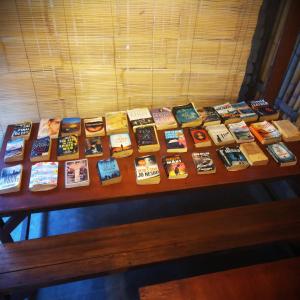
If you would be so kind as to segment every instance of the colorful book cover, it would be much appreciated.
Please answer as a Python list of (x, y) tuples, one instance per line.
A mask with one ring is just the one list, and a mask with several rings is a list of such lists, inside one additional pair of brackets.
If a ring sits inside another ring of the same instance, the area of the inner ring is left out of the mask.
[(254, 135), (256, 135), (259, 140), (266, 140), (276, 138), (280, 138), (281, 136), (280, 132), (269, 122), (267, 121), (263, 121), (261, 122), (253, 123), (250, 125), (250, 129)]
[(185, 105), (176, 106), (172, 108), (172, 111), (176, 119), (179, 124), (188, 123), (198, 120), (200, 117), (198, 113), (193, 104), (194, 103), (190, 103)]
[(49, 136), (51, 139), (55, 139), (58, 138), (60, 130), (61, 119), (59, 118), (53, 118), (51, 119), (45, 118), (40, 120), (40, 122), (37, 139), (38, 137), (38, 139)]
[(64, 135), (79, 134), (81, 130), (81, 119), (77, 117), (73, 117), (75, 118), (63, 118), (62, 122), (61, 123), (61, 134)]
[(90, 137), (85, 139), (85, 155), (88, 156), (94, 156), (101, 155), (103, 154), (103, 150), (102, 146), (101, 137), (99, 136), (95, 137)]
[(148, 108), (137, 108), (135, 109), (127, 110), (127, 113), (132, 127), (135, 127), (143, 125), (143, 126), (153, 124), (154, 126), (154, 121), (152, 117)]
[(136, 138), (137, 145), (140, 146), (153, 145), (158, 143), (154, 126), (148, 126), (144, 127), (140, 127), (136, 128), (135, 136)]
[(135, 166), (136, 176), (137, 180), (144, 180), (155, 177), (159, 177), (160, 176), (159, 171), (159, 169), (154, 155), (146, 155), (148, 156), (139, 157), (135, 158)]
[(160, 108), (152, 109), (151, 111), (154, 121), (157, 127), (171, 126), (175, 125), (176, 126), (177, 124), (171, 109), (166, 107), (162, 107), (164, 108)]
[(233, 103), (232, 106), (233, 108), (237, 110), (240, 115), (241, 119), (246, 119), (250, 118), (257, 117), (257, 115), (249, 106), (246, 102), (242, 101), (242, 102)]
[(190, 128), (190, 133), (193, 139), (194, 143), (194, 144), (205, 143), (210, 142), (210, 140), (208, 136), (208, 134), (205, 129), (195, 128)]
[(171, 130), (165, 131), (165, 136), (166, 144), (168, 149), (179, 149), (186, 148), (187, 146), (187, 145), (183, 130), (181, 129), (177, 129), (179, 130)]
[(249, 166), (249, 164), (247, 160), (241, 151), (238, 146), (233, 146), (229, 147), (222, 147), (217, 150), (226, 167), (232, 168), (230, 167), (236, 167), (245, 166), (245, 167)]
[(267, 150), (271, 155), (274, 159), (275, 161), (281, 164), (284, 163), (288, 163), (293, 162), (297, 160), (296, 156), (291, 152), (283, 142), (279, 142), (279, 143), (272, 144), (267, 146)]
[(1, 194), (3, 190), (3, 194), (6, 190), (14, 189), (18, 189), (19, 185), (20, 186), (23, 168), (21, 164), (9, 167), (7, 167), (2, 169), (0, 175), (0, 192)]
[(65, 183), (66, 187), (71, 187), (84, 186), (89, 185), (90, 181), (89, 176), (88, 159), (79, 159), (81, 160), (66, 161), (65, 164)]
[(120, 152), (132, 149), (132, 146), (129, 134), (127, 133), (121, 133), (117, 134), (114, 134), (110, 135), (110, 144), (111, 154)]
[(233, 136), (236, 138), (237, 142), (241, 143), (244, 142), (250, 142), (254, 141), (254, 137), (251, 132), (249, 128), (245, 122), (243, 121), (240, 122), (231, 124), (228, 125), (228, 127)]
[(103, 160), (99, 160), (97, 164), (99, 176), (101, 181), (104, 182), (108, 180), (109, 180), (120, 177), (121, 176), (119, 167), (116, 159), (114, 158), (109, 158), (111, 159)]
[(30, 179), (29, 188), (30, 190), (34, 188), (36, 186), (48, 186), (54, 189), (57, 185), (58, 177), (58, 162), (39, 162), (33, 165), (32, 164)]
[(260, 100), (251, 101), (250, 104), (251, 108), (260, 116), (264, 116), (273, 115), (278, 113), (278, 111), (271, 106), (268, 102), (263, 99), (258, 99)]
[(172, 156), (167, 156), (163, 157), (163, 163), (166, 173), (169, 178), (173, 178), (187, 176), (186, 166), (179, 155), (170, 155)]
[(98, 117), (96, 118), (92, 118), (84, 119), (84, 125), (85, 133), (86, 137), (99, 136), (104, 136), (105, 134), (104, 122), (102, 117)]
[(214, 171), (215, 170), (215, 166), (213, 161), (211, 157), (209, 152), (203, 152), (199, 153), (197, 152), (193, 152), (192, 155), (193, 161), (196, 167), (197, 173), (210, 172)]
[(50, 148), (50, 144), (51, 140), (49, 136), (46, 136), (46, 137), (35, 140), (34, 140), (31, 151), (30, 157), (33, 158), (37, 158), (41, 157), (48, 156)]
[(200, 110), (200, 114), (202, 117), (204, 125), (205, 123), (216, 122), (221, 122), (221, 119), (219, 115), (213, 107), (204, 107)]
[(77, 136), (73, 135), (69, 135), (71, 136), (60, 137), (58, 138), (57, 149), (57, 155), (60, 156), (68, 155), (77, 153), (78, 151), (78, 140)]
[(4, 159), (7, 160), (12, 159), (12, 158), (21, 156), (24, 150), (25, 141), (24, 138), (20, 138), (13, 140), (9, 140), (7, 143), (6, 149), (5, 151), (5, 155)]
[(234, 108), (233, 107), (230, 103), (225, 103), (225, 104), (214, 106), (214, 108), (220, 116), (221, 118), (224, 122), (228, 120), (233, 119), (240, 118), (240, 115), (238, 111)]
[(12, 134), (12, 138), (14, 138), (25, 137), (30, 135), (32, 126), (32, 122), (28, 121), (26, 122), (20, 123), (15, 125)]

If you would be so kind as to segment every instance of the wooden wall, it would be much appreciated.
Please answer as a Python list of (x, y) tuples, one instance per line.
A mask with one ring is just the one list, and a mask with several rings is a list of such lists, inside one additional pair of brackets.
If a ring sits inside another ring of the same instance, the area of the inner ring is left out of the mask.
[(212, 105), (229, 100), (235, 101), (243, 78), (252, 38), (262, 0), (121, 0), (80, 0), (0, 0), (0, 131), (4, 131), (7, 124), (26, 119), (38, 120), (42, 117), (61, 116), (88, 116), (101, 115), (105, 112), (146, 105), (152, 107), (185, 103), (190, 99), (198, 105)]

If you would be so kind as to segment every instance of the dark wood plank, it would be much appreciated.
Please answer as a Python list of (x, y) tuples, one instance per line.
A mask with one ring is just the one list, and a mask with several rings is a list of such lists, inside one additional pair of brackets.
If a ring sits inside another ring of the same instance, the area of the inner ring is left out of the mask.
[(300, 235), (300, 199), (296, 200), (280, 201), (235, 208), (225, 209), (215, 211), (168, 218), (104, 228), (82, 232), (8, 244), (0, 246), (0, 291), (9, 291), (29, 287), (38, 287), (91, 276), (138, 266), (194, 255), (277, 241), (298, 239)]
[(144, 287), (140, 289), (140, 299), (143, 300), (198, 300), (214, 300), (225, 299), (238, 300), (242, 299), (245, 300), (262, 299), (266, 300), (283, 299), (296, 300), (300, 299), (300, 258), (298, 257), (274, 262), (236, 269), (200, 276)]
[[(31, 164), (29, 160), (29, 155), (32, 143), (32, 139), (26, 143), (26, 147), (24, 164), (25, 168), (21, 192), (0, 196), (0, 215), (8, 215), (20, 211), (37, 211), (50, 210), (94, 204), (100, 204), (115, 201), (123, 201), (129, 198), (138, 198), (161, 194), (200, 188), (267, 180), (300, 175), (300, 167), (299, 162), (296, 166), (281, 168), (277, 165), (269, 155), (270, 163), (266, 166), (252, 167), (242, 171), (236, 172), (228, 172), (217, 155), (215, 146), (202, 149), (210, 151), (216, 164), (217, 170), (216, 174), (204, 175), (197, 175), (190, 152), (197, 151), (193, 146), (192, 140), (186, 129), (185, 134), (187, 139), (189, 152), (182, 154), (182, 158), (187, 165), (189, 176), (187, 179), (173, 181), (167, 179), (161, 161), (162, 156), (166, 154), (166, 149), (163, 137), (163, 132), (159, 131), (159, 136), (161, 144), (161, 150), (155, 154), (158, 161), (161, 174), (161, 183), (158, 185), (140, 186), (135, 183), (134, 158), (140, 155), (137, 150), (134, 138), (132, 136), (132, 140), (134, 147), (134, 155), (130, 157), (118, 160), (123, 178), (123, 181), (119, 184), (103, 187), (99, 180), (96, 168), (96, 164), (99, 158), (89, 158), (89, 164), (91, 183), (90, 187), (85, 187), (69, 189), (65, 189), (64, 184), (64, 162), (59, 162), (59, 179), (58, 186), (55, 190), (44, 192), (33, 193), (28, 190)], [(12, 126), (10, 126), (7, 131), (0, 156), (0, 168), (4, 167), (3, 160), (6, 143), (12, 132)], [(300, 142), (288, 144), (289, 148), (299, 156), (300, 150)], [(104, 137), (103, 141), (104, 149), (104, 154), (103, 158), (109, 158), (108, 137)], [(80, 157), (84, 158), (84, 136), (80, 136)], [(56, 140), (52, 148), (52, 153), (51, 160), (56, 161)], [(39, 127), (35, 123), (32, 135), (35, 139)]]

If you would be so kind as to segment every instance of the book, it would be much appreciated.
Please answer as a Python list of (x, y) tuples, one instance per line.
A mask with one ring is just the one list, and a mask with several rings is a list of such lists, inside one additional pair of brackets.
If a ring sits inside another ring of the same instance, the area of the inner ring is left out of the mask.
[(243, 154), (238, 146), (227, 146), (217, 149), (217, 152), (224, 164), (228, 171), (236, 171), (244, 169), (249, 167), (249, 164), (247, 160)]
[(136, 128), (140, 126), (156, 125), (151, 114), (148, 108), (144, 107), (146, 108), (137, 108), (129, 110), (127, 110), (127, 114), (132, 127), (134, 132), (135, 132)]
[(125, 157), (132, 155), (133, 151), (133, 149), (129, 134), (130, 133), (120, 133), (118, 134), (113, 134), (109, 136), (109, 141), (111, 156), (114, 157), (118, 158)]
[(97, 164), (98, 173), (102, 184), (103, 186), (121, 182), (122, 178), (118, 164), (116, 159), (114, 158), (110, 158), (106, 160), (99, 160)]
[(32, 162), (45, 161), (50, 160), (51, 150), (52, 141), (50, 137), (49, 136), (45, 136), (47, 137), (40, 138), (33, 141), (32, 147), (30, 155), (30, 161)]
[(124, 111), (120, 111), (116, 112), (110, 112), (105, 114), (106, 128), (107, 135), (115, 134), (120, 133), (127, 133), (129, 130), (128, 126), (127, 113)]
[(74, 118), (63, 118), (61, 122), (61, 135), (62, 137), (70, 135), (75, 135), (80, 136), (81, 132), (81, 119), (77, 117), (72, 117)]
[(283, 142), (278, 142), (280, 143), (276, 143), (269, 145), (267, 145), (267, 150), (273, 158), (280, 166), (280, 167), (296, 165), (297, 163), (297, 158), (287, 147)]
[(57, 187), (58, 177), (58, 162), (39, 162), (31, 166), (31, 172), (29, 186), (29, 190), (34, 192), (41, 191), (46, 191), (51, 190)]
[(288, 142), (300, 141), (300, 131), (293, 123), (288, 120), (279, 120), (277, 121), (272, 121), (272, 122), (281, 134), (282, 136), (283, 141)]
[(212, 125), (217, 125), (221, 123), (221, 119), (219, 115), (213, 107), (202, 107), (204, 108), (200, 108), (199, 111), (201, 117), (203, 121), (203, 125), (204, 127)]
[(136, 183), (140, 185), (153, 184), (158, 184), (160, 181), (160, 175), (158, 166), (154, 155), (145, 155), (147, 156), (139, 157), (135, 158), (135, 163)]
[(263, 121), (261, 122), (253, 123), (249, 126), (250, 130), (257, 139), (263, 144), (268, 144), (275, 143), (281, 141), (281, 136), (280, 132), (269, 122), (267, 121)]
[(228, 124), (228, 128), (237, 143), (243, 143), (252, 142), (255, 140), (249, 128), (245, 122), (246, 121), (242, 121), (237, 123)]
[(151, 110), (151, 113), (155, 123), (157, 130), (162, 130), (173, 129), (177, 128), (177, 123), (175, 119), (171, 109), (167, 107), (163, 107), (161, 108), (155, 108)]
[(25, 141), (24, 138), (17, 138), (19, 139), (9, 140), (8, 141), (6, 147), (4, 158), (4, 162), (15, 162), (23, 160), (24, 156)]
[(135, 134), (136, 142), (138, 147), (138, 151), (142, 153), (147, 152), (155, 152), (160, 150), (160, 146), (155, 126), (151, 125), (153, 126), (137, 127), (136, 130)]
[(268, 121), (273, 120), (277, 120), (279, 117), (279, 112), (266, 101), (264, 99), (260, 99), (258, 100), (252, 101), (250, 102), (250, 106), (253, 110), (258, 116), (259, 117), (259, 121), (263, 121), (267, 120)]
[(200, 125), (201, 125), (202, 121), (200, 116), (197, 110), (192, 102), (189, 103), (184, 105), (173, 106), (172, 110), (173, 114), (178, 123), (184, 128), (185, 127), (196, 127)]
[(84, 128), (86, 137), (105, 136), (105, 130), (103, 117), (98, 117), (94, 118), (88, 118), (84, 119), (83, 124), (84, 122)]
[(95, 136), (97, 137), (89, 137), (85, 139), (85, 156), (88, 157), (102, 156), (103, 154), (103, 150), (102, 146), (101, 137), (99, 136)]
[(227, 128), (224, 124), (221, 124), (217, 125), (211, 125), (206, 127), (206, 129), (209, 135), (214, 142), (217, 146), (225, 145), (235, 143), (235, 139), (234, 138), (231, 134)]
[(26, 122), (15, 124), (12, 134), (11, 138), (12, 140), (20, 138), (25, 138), (23, 139), (28, 140), (30, 137), (31, 132), (32, 128), (32, 122), (30, 121), (24, 121)]
[(216, 172), (216, 168), (214, 163), (211, 157), (209, 152), (203, 152), (201, 153), (196, 152), (192, 153), (193, 162), (194, 162), (196, 168), (197, 174), (211, 174)]
[(245, 143), (240, 145), (240, 149), (241, 151), (244, 155), (251, 166), (257, 166), (264, 165), (268, 164), (269, 160), (268, 158), (260, 148), (256, 142), (252, 142), (248, 143)]
[(60, 130), (61, 120), (60, 118), (54, 118), (50, 119), (48, 118), (44, 118), (40, 120), (39, 128), (37, 137), (38, 139), (49, 136), (51, 139), (55, 139), (58, 138)]
[(57, 159), (60, 161), (65, 160), (78, 159), (79, 157), (78, 137), (75, 135), (71, 135), (63, 137), (59, 137), (57, 143)]
[(77, 160), (67, 161), (65, 163), (65, 186), (66, 188), (70, 188), (86, 186), (90, 185), (89, 169), (88, 164), (88, 160), (86, 159), (79, 159), (81, 160)]
[(166, 142), (167, 152), (173, 153), (176, 152), (187, 152), (187, 145), (183, 130), (184, 129), (179, 129), (175, 130), (171, 130), (165, 131), (165, 140)]
[(13, 166), (3, 168), (0, 173), (0, 194), (2, 194), (20, 191), (22, 178), (23, 168), (21, 164)]
[(237, 122), (241, 121), (240, 115), (238, 111), (229, 103), (228, 102), (223, 104), (214, 106), (214, 108), (219, 115), (221, 119), (224, 124), (228, 124)]
[(258, 116), (250, 107), (246, 102), (242, 101), (243, 102), (239, 102), (231, 104), (233, 108), (237, 110), (239, 114), (241, 119), (246, 122), (254, 122), (258, 120)]
[(186, 178), (188, 175), (185, 164), (182, 160), (180, 156), (181, 155), (176, 154), (174, 155), (168, 156), (164, 156), (162, 160), (165, 171), (168, 178), (169, 179), (179, 179)]
[(201, 128), (190, 128), (190, 133), (192, 137), (194, 144), (196, 148), (207, 147), (211, 146), (211, 141), (206, 130)]

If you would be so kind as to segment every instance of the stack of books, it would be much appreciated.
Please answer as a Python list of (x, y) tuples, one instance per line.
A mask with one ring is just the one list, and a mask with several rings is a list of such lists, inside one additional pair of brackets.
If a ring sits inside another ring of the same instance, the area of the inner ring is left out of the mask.
[(267, 150), (274, 159), (280, 166), (280, 167), (296, 165), (297, 163), (297, 158), (287, 147), (283, 142), (279, 142), (279, 143), (272, 144), (267, 146)]
[(227, 128), (224, 124), (218, 124), (220, 125), (215, 125), (207, 126), (206, 129), (212, 140), (214, 141), (215, 145), (220, 146), (235, 143), (235, 139), (234, 138), (231, 134)]
[(22, 178), (23, 168), (21, 164), (13, 166), (4, 168), (3, 168), (0, 173), (0, 194), (2, 194), (16, 192), (20, 191)]
[(260, 100), (251, 101), (250, 104), (250, 106), (253, 110), (258, 116), (259, 117), (259, 121), (264, 121), (277, 120), (279, 117), (279, 111), (278, 111), (274, 108), (266, 101), (264, 99), (260, 99)]
[(281, 135), (279, 131), (269, 122), (268, 121), (265, 121), (261, 122), (253, 123), (249, 126), (250, 130), (257, 139), (263, 144), (270, 144), (275, 143), (281, 141)]
[(148, 156), (139, 157), (135, 158), (135, 167), (136, 179), (136, 183), (140, 185), (155, 184), (161, 183), (160, 182), (160, 175), (158, 166), (154, 155), (146, 155)]
[(300, 141), (300, 132), (298, 128), (292, 123), (288, 120), (277, 120), (279, 121), (274, 121), (272, 122), (276, 127), (281, 134), (282, 136), (283, 141), (287, 142), (291, 142)]
[(182, 160), (179, 154), (176, 155), (166, 156), (163, 157), (163, 165), (168, 179), (179, 179), (186, 178), (188, 175), (185, 164)]
[(88, 164), (88, 160), (86, 159), (79, 159), (81, 160), (66, 161), (65, 164), (65, 186), (66, 188), (70, 188), (86, 186), (90, 185), (90, 181)]
[(221, 119), (224, 124), (228, 124), (237, 122), (241, 121), (240, 115), (238, 111), (229, 103), (227, 103), (223, 104), (214, 106), (214, 108), (219, 115)]
[(227, 147), (222, 147), (218, 149), (217, 150), (217, 154), (218, 153), (220, 157), (228, 171), (236, 171), (245, 169), (249, 167), (249, 164), (247, 160), (243, 154), (238, 146), (230, 146), (232, 147), (225, 146)]
[(130, 156), (133, 153), (133, 149), (129, 133), (121, 133), (119, 134), (113, 134), (109, 136), (110, 146), (110, 152), (112, 157), (121, 158)]
[(13, 162), (22, 161), (24, 157), (24, 154), (25, 142), (24, 138), (17, 138), (19, 139), (9, 140), (7, 143), (4, 158), (4, 162)]
[(245, 121), (241, 121), (241, 122), (229, 124), (228, 127), (229, 130), (236, 141), (238, 143), (245, 143), (252, 142), (254, 141), (254, 137), (252, 134)]
[(240, 149), (241, 151), (244, 155), (251, 166), (257, 166), (264, 165), (268, 164), (269, 160), (268, 158), (260, 148), (257, 144), (256, 142), (251, 142), (249, 143), (245, 143), (240, 146)]
[(116, 159), (114, 158), (110, 158), (106, 160), (99, 160), (97, 164), (97, 168), (98, 172), (101, 182), (101, 184), (105, 186), (121, 182), (122, 178), (118, 164)]
[(160, 150), (160, 146), (155, 126), (151, 125), (152, 126), (138, 127), (136, 128), (135, 135), (136, 140), (138, 148), (139, 153), (151, 152), (155, 152)]
[(165, 131), (165, 138), (167, 150), (167, 152), (172, 153), (183, 152), (187, 152), (187, 145), (183, 130), (184, 129), (179, 129), (175, 130), (171, 130)]
[(258, 116), (250, 107), (246, 102), (242, 101), (242, 102), (233, 103), (232, 106), (235, 110), (236, 109), (239, 114), (241, 119), (246, 122), (254, 122), (258, 120)]
[(200, 116), (198, 112), (193, 103), (188, 103), (190, 104), (176, 106), (172, 108), (172, 111), (178, 123), (180, 124), (182, 128), (189, 127), (196, 127), (201, 125), (202, 121)]
[(177, 128), (177, 123), (175, 119), (171, 109), (166, 107), (162, 107), (164, 108), (160, 108), (152, 109), (151, 112), (152, 116), (154, 120), (157, 130), (162, 130), (173, 129)]

